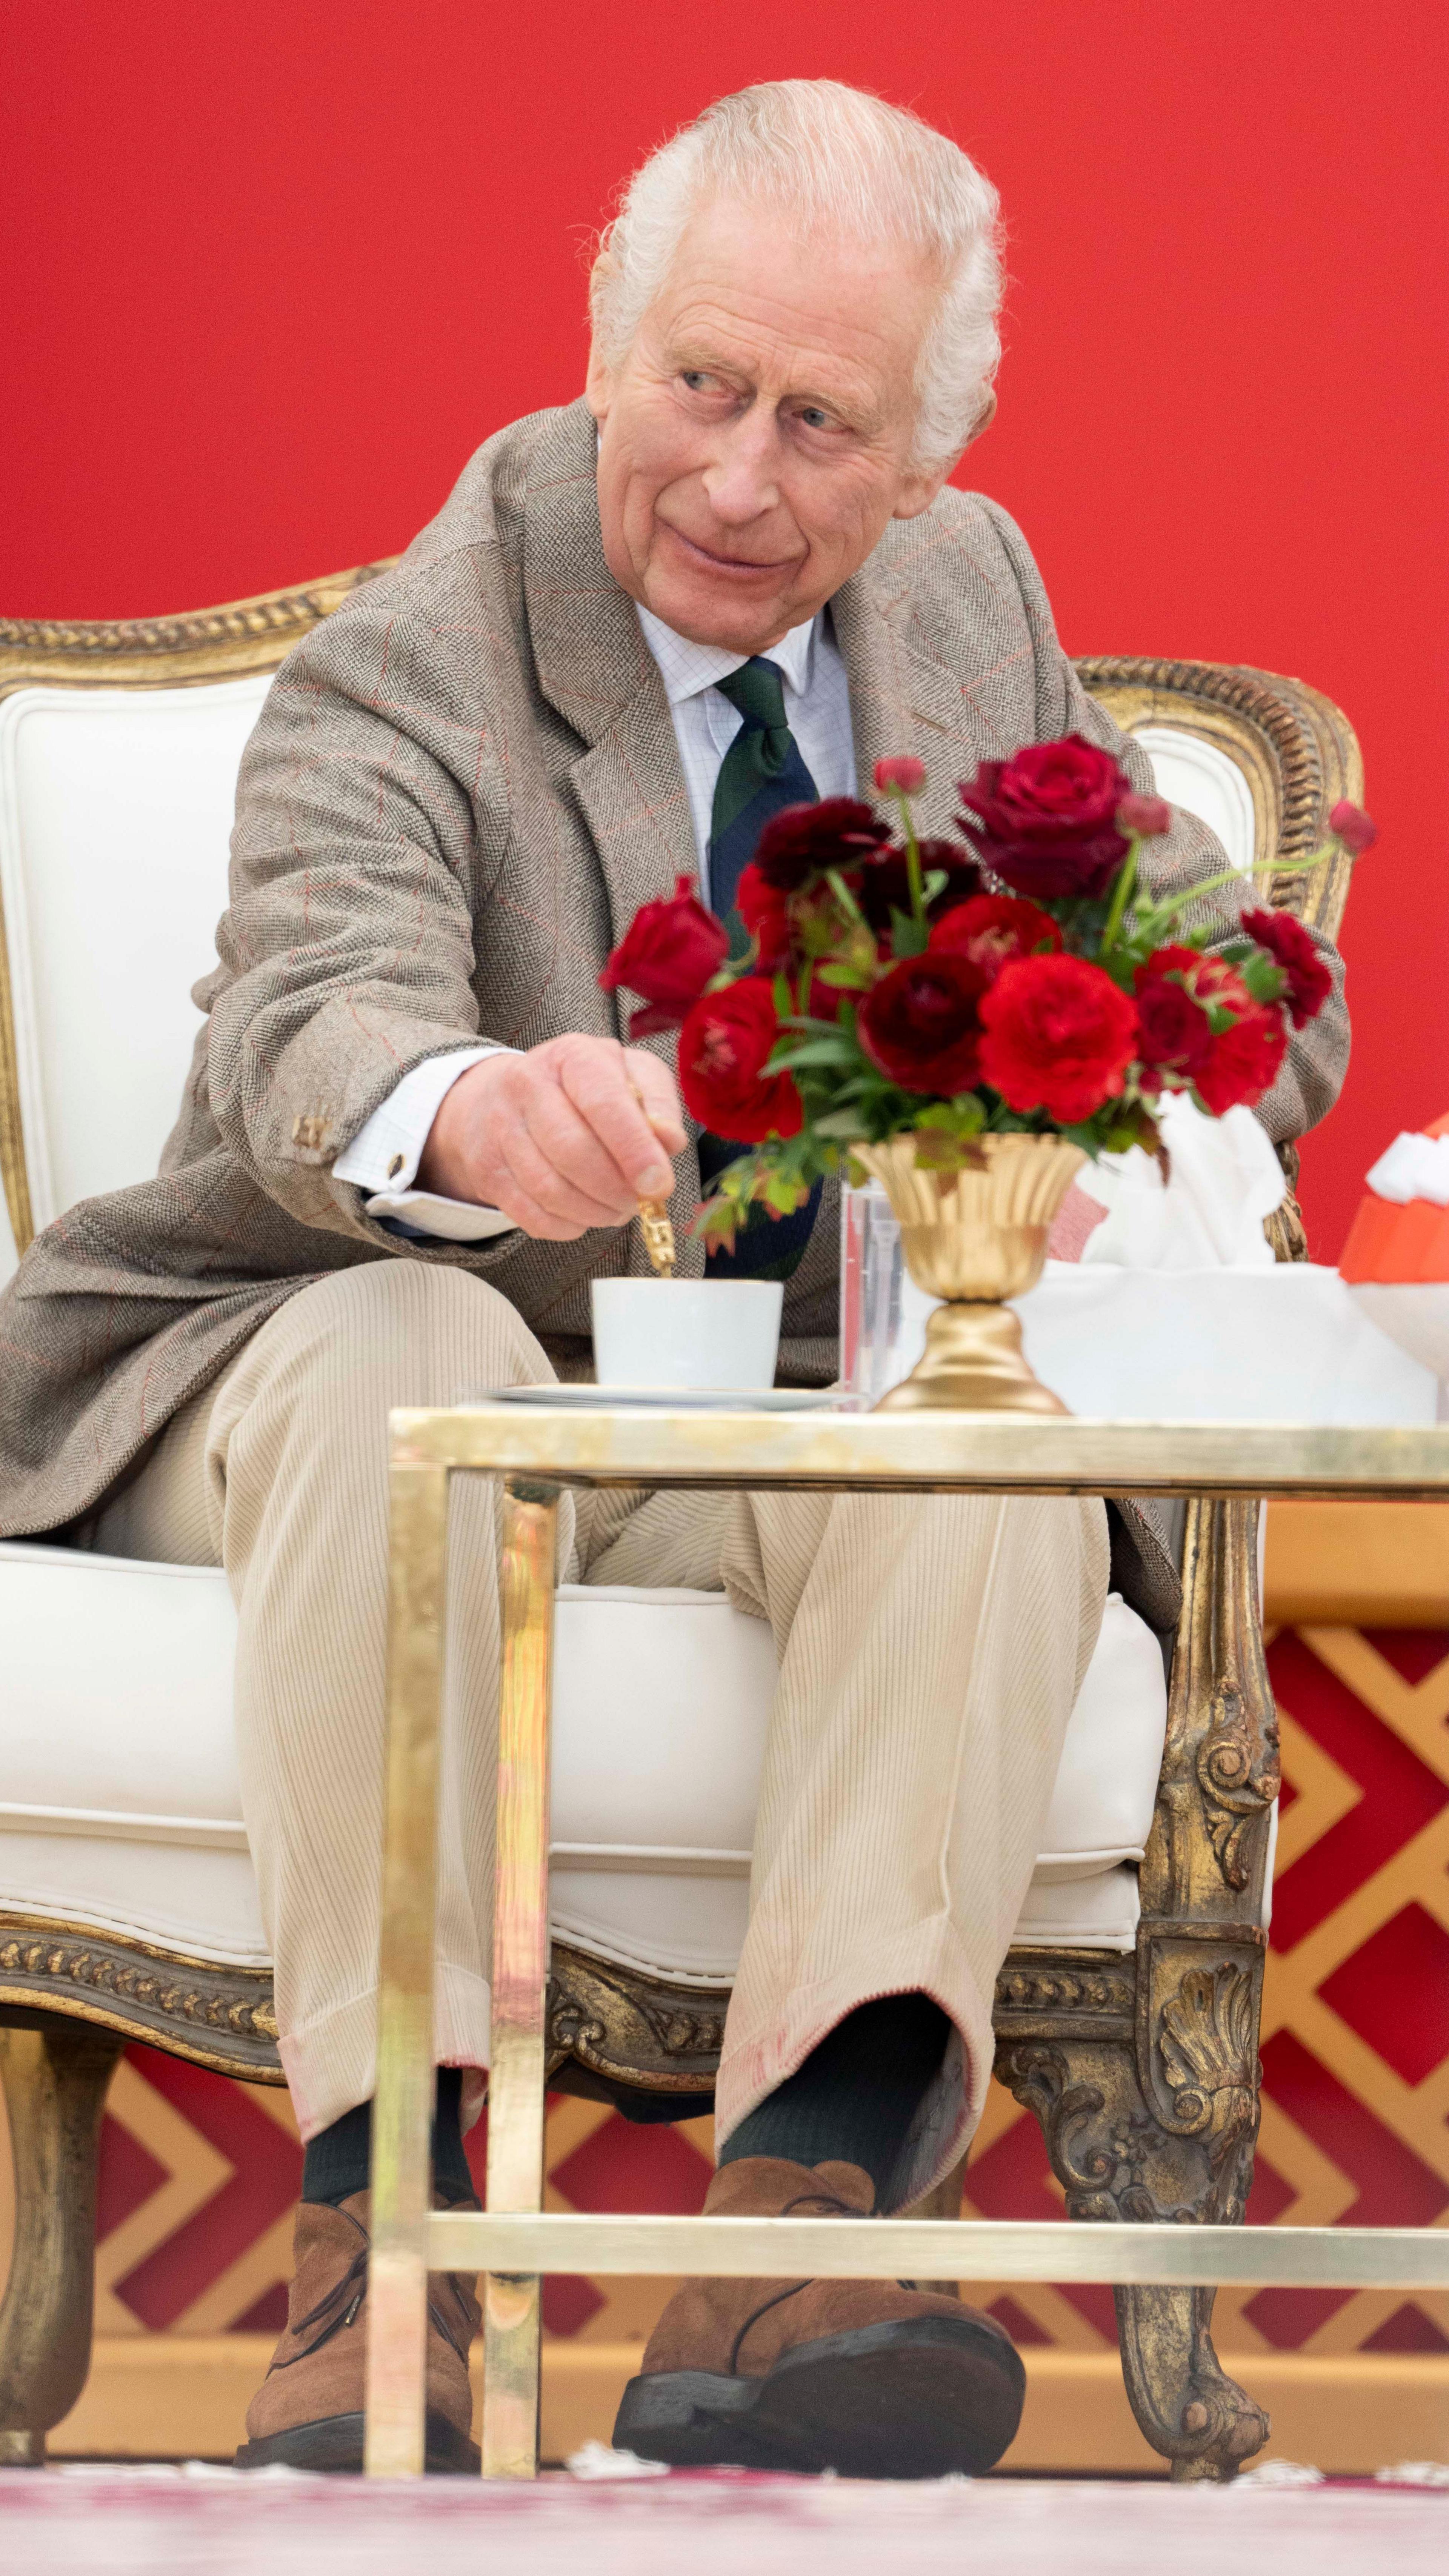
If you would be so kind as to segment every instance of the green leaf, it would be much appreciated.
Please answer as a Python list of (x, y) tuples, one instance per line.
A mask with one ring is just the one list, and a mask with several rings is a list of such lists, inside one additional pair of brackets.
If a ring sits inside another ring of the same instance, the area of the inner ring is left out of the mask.
[(981, 1160), (980, 1152), (970, 1139), (938, 1130), (918, 1131), (914, 1159), (916, 1168), (941, 1174), (954, 1174), (974, 1164), (979, 1167)]
[(855, 1048), (847, 1041), (833, 1035), (828, 1038), (810, 1038), (799, 1044), (787, 1039), (777, 1044), (768, 1061), (766, 1071), (793, 1070), (803, 1066), (822, 1065), (852, 1066), (857, 1060)]
[(891, 917), (893, 954), (900, 960), (924, 953), (929, 943), (929, 928), (926, 923), (892, 908)]
[(1243, 958), (1238, 970), (1250, 994), (1258, 1002), (1269, 1003), (1279, 1000), (1287, 989), (1287, 975), (1266, 952), (1254, 948)]
[(976, 1093), (963, 1093), (948, 1101), (933, 1102), (918, 1113), (913, 1122), (915, 1130), (941, 1130), (960, 1137), (971, 1137), (981, 1132), (986, 1120), (985, 1106)]

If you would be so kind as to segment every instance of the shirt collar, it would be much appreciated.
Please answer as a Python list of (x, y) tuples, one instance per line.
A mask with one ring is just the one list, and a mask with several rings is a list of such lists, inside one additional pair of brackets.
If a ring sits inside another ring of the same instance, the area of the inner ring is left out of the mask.
[[(729, 649), (700, 644), (679, 635), (640, 603), (635, 603), (643, 637), (659, 669), (671, 707), (717, 684), (751, 657)], [(791, 630), (765, 656), (782, 670), (787, 686), (799, 696), (808, 688), (815, 634), (822, 611)]]

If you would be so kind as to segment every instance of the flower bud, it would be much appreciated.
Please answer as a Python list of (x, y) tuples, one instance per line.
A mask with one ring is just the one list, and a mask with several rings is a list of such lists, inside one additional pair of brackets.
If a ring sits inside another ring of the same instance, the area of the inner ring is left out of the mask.
[(918, 794), (925, 785), (927, 773), (924, 763), (910, 755), (879, 759), (874, 768), (874, 784), (881, 794), (894, 791), (906, 796)]
[(1143, 837), (1154, 837), (1166, 834), (1171, 829), (1171, 809), (1167, 801), (1157, 796), (1133, 792), (1122, 799), (1116, 808), (1116, 819), (1120, 829)]
[(1373, 846), (1378, 836), (1376, 826), (1368, 815), (1350, 800), (1342, 799), (1332, 808), (1328, 818), (1329, 829), (1354, 856), (1362, 855)]

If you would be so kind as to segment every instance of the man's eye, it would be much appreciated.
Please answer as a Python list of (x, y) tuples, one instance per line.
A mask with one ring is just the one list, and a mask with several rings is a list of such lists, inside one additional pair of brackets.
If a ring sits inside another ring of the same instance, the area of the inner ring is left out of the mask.
[(681, 380), (690, 391), (702, 391), (710, 389), (715, 381), (705, 370), (683, 370)]
[(834, 425), (831, 415), (818, 406), (808, 406), (803, 408), (799, 416), (805, 426), (811, 429), (829, 429)]

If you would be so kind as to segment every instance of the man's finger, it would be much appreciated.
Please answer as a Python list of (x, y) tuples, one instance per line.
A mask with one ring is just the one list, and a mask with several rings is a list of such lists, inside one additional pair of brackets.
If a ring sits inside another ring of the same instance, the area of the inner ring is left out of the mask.
[(500, 1143), (509, 1167), (522, 1189), (549, 1215), (580, 1230), (593, 1227), (616, 1228), (629, 1211), (602, 1201), (576, 1186), (537, 1142), (527, 1126), (521, 1122), (508, 1130)]
[(687, 1140), (675, 1080), (667, 1067), (651, 1053), (642, 1049), (627, 1049), (625, 1053), (625, 1062), (631, 1082), (639, 1095), (646, 1119), (668, 1153), (674, 1155), (683, 1150)]
[(608, 1150), (556, 1081), (539, 1082), (524, 1104), (524, 1119), (530, 1139), (558, 1172), (589, 1199), (610, 1211), (606, 1221), (617, 1223), (633, 1215), (638, 1198)]
[(674, 1176), (632, 1081), (622, 1050), (615, 1056), (592, 1051), (562, 1056), (558, 1070), (562, 1089), (610, 1153), (632, 1192), (639, 1196), (664, 1197), (673, 1192)]
[(533, 1239), (560, 1241), (576, 1241), (586, 1229), (583, 1225), (559, 1219), (541, 1206), (519, 1182), (511, 1167), (503, 1161), (495, 1172), (492, 1188), (492, 1202), (507, 1217)]

